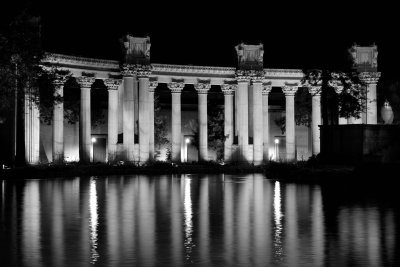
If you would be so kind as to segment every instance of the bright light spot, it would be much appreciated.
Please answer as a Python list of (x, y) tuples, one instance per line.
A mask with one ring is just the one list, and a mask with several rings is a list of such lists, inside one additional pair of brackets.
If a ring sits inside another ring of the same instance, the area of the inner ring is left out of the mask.
[(275, 139), (275, 144), (279, 144), (279, 139)]
[(186, 144), (189, 144), (191, 142), (190, 138), (186, 138), (185, 140)]
[(94, 143), (96, 142), (96, 138), (94, 137), (93, 136), (91, 140), (93, 144)]
[(281, 209), (281, 195), (280, 184), (277, 180), (275, 183), (274, 190), (274, 203), (273, 201), (274, 209), (274, 219), (275, 223), (274, 232), (274, 249), (275, 255), (279, 258), (281, 258), (283, 253), (282, 242), (282, 233), (283, 229), (282, 222), (282, 217), (283, 215)]

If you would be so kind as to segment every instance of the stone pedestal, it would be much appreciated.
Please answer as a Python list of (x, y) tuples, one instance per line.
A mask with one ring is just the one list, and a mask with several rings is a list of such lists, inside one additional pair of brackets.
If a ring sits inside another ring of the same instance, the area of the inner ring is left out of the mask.
[(171, 158), (173, 162), (181, 162), (181, 105), (181, 93), (184, 87), (184, 83), (176, 82), (172, 82), (167, 85), (171, 91), (172, 97), (172, 112), (171, 117), (172, 123), (171, 121), (172, 130), (171, 128), (172, 142), (172, 148), (171, 152), (172, 154)]
[(199, 136), (199, 161), (208, 161), (208, 140), (207, 117), (207, 95), (209, 88), (210, 90), (211, 85), (207, 83), (199, 83), (195, 84), (195, 88), (198, 93), (198, 114)]
[(285, 85), (282, 89), (285, 95), (286, 103), (286, 108), (285, 106), (286, 114), (286, 161), (296, 161), (296, 154), (295, 131), (295, 104), (294, 100), (297, 89), (297, 85)]
[(79, 127), (80, 135), (79, 143), (80, 145), (79, 150), (80, 162), (87, 163), (92, 162), (92, 153), (91, 130), (91, 85), (94, 83), (95, 79), (91, 77), (78, 77), (77, 80), (81, 87), (80, 110), (80, 123)]

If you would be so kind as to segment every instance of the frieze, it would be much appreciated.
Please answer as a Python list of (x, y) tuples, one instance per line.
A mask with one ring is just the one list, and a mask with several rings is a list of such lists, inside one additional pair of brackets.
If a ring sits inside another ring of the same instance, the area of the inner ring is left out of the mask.
[(90, 66), (99, 68), (112, 69), (119, 69), (119, 61), (109, 60), (97, 59), (91, 58), (72, 56), (60, 54), (52, 53), (46, 53), (44, 58), (43, 61), (44, 63), (48, 63), (64, 65), (85, 66)]

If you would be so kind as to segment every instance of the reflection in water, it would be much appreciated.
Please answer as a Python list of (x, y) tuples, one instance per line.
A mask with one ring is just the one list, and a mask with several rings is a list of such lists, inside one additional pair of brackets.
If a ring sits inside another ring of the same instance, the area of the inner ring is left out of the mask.
[(24, 264), (31, 266), (41, 266), (41, 241), (41, 222), (40, 217), (41, 213), (40, 204), (39, 185), (40, 181), (30, 181), (26, 183), (24, 192), (23, 205), (23, 221), (22, 219), (23, 227), (22, 232), (23, 238), (22, 242), (23, 256)]
[(342, 192), (326, 191), (317, 186), (273, 182), (260, 175), (225, 175), (223, 179), (217, 176), (125, 176), (119, 177), (46, 180), (9, 181), (1, 183), (0, 242), (0, 266), (87, 266), (91, 263), (100, 266), (292, 266), (392, 266), (399, 262), (399, 225), (398, 204), (372, 201), (366, 196), (359, 202), (360, 193), (351, 200), (337, 197)]
[(278, 262), (279, 261), (282, 260), (283, 256), (282, 235), (282, 229), (283, 231), (282, 222), (282, 217), (283, 215), (281, 209), (281, 195), (280, 184), (277, 180), (275, 183), (274, 192), (274, 223), (275, 221), (274, 230), (274, 256)]
[(90, 178), (90, 188), (89, 209), (90, 215), (89, 222), (90, 236), (91, 252), (91, 256), (90, 254), (91, 261), (90, 261), (93, 265), (98, 259), (99, 255), (97, 251), (98, 241), (98, 229), (97, 231), (98, 223), (98, 202), (97, 198), (96, 181), (94, 178)]
[(184, 180), (185, 191), (184, 192), (184, 225), (185, 237), (184, 246), (186, 251), (185, 256), (185, 257), (187, 261), (191, 261), (190, 257), (191, 259), (192, 250), (194, 246), (192, 238), (193, 232), (193, 226), (192, 215), (193, 217), (192, 209), (191, 190), (190, 185), (191, 187), (191, 178), (189, 177), (185, 177)]

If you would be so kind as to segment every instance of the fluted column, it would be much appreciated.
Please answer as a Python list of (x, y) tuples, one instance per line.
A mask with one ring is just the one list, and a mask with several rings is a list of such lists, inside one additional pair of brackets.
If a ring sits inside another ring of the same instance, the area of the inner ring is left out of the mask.
[(262, 82), (264, 76), (256, 76), (252, 77), (253, 89), (253, 95), (252, 93), (253, 103), (253, 161), (254, 165), (260, 165), (263, 160), (263, 112), (262, 93), (263, 89)]
[(298, 84), (286, 84), (282, 89), (285, 95), (286, 103), (286, 108), (285, 106), (286, 114), (286, 157), (287, 161), (296, 161), (296, 155), (295, 132), (295, 101), (294, 103), (295, 94), (298, 88)]
[(269, 105), (268, 100), (269, 94), (272, 89), (272, 87), (270, 83), (269, 84), (265, 84), (264, 83), (262, 92), (263, 118), (263, 160), (268, 162), (269, 158)]
[(171, 91), (172, 97), (172, 112), (171, 117), (172, 123), (171, 121), (172, 130), (171, 128), (172, 142), (172, 155), (171, 157), (173, 162), (181, 162), (181, 93), (184, 87), (184, 82), (172, 82), (167, 85)]
[(150, 66), (142, 66), (137, 69), (137, 75), (139, 82), (139, 143), (139, 158), (140, 162), (147, 162), (149, 159), (149, 152), (150, 130), (150, 120), (149, 97), (149, 76), (151, 72)]
[(360, 78), (366, 85), (367, 94), (366, 105), (366, 124), (377, 124), (377, 100), (376, 87), (380, 77), (380, 72), (364, 72), (360, 73)]
[[(62, 163), (64, 160), (64, 123), (63, 125), (64, 117), (64, 110), (63, 99), (55, 101), (53, 112), (53, 121), (52, 125), (53, 129), (53, 146), (52, 155), (54, 163)], [(57, 75), (56, 79), (52, 82), (55, 88), (55, 95), (56, 99), (59, 98), (63, 98), (63, 89), (66, 78), (65, 76)]]
[(158, 81), (151, 81), (149, 85), (149, 134), (149, 158), (150, 160), (154, 160), (155, 152), (155, 143), (154, 139), (155, 135), (154, 126), (154, 94), (155, 90), (158, 85)]
[(134, 162), (134, 131), (135, 127), (134, 112), (134, 91), (136, 80), (136, 73), (133, 66), (129, 65), (124, 65), (122, 73), (123, 77), (124, 90), (123, 103), (123, 148), (125, 156), (125, 160), (130, 162)]
[[(348, 119), (344, 117), (341, 117), (339, 113), (338, 118), (339, 116), (338, 120), (338, 124), (340, 125), (343, 125), (348, 124)], [(340, 95), (341, 94), (343, 90), (343, 86), (335, 86), (334, 89), (337, 95)]]
[(91, 86), (95, 80), (93, 77), (82, 77), (77, 77), (77, 82), (79, 83), (81, 88), (80, 107), (80, 121), (79, 130), (80, 134), (79, 143), (80, 144), (79, 149), (80, 162), (86, 163), (90, 163), (92, 160), (92, 155), (91, 150), (92, 146), (91, 139)]
[(224, 143), (224, 162), (228, 162), (232, 160), (232, 147), (234, 135), (233, 130), (233, 95), (238, 85), (234, 84), (223, 84), (222, 86), (221, 84), (221, 89), (224, 94), (224, 134), (225, 138)]
[(194, 86), (198, 94), (198, 114), (199, 136), (199, 161), (208, 161), (208, 140), (207, 117), (207, 94), (212, 84), (206, 83), (198, 83), (194, 85)]
[(236, 73), (236, 77), (238, 85), (236, 97), (237, 103), (237, 115), (238, 137), (239, 161), (248, 162), (248, 104), (248, 87), (250, 79), (247, 75), (246, 72), (238, 70)]
[(118, 132), (118, 89), (121, 83), (121, 80), (113, 79), (106, 79), (104, 82), (108, 89), (108, 133), (107, 144), (108, 162), (111, 163), (115, 161), (117, 152)]
[(25, 93), (24, 105), (24, 109), (25, 117), (24, 115), (25, 133), (25, 159), (28, 164), (38, 164), (40, 160), (40, 112), (37, 104), (37, 100), (33, 94), (29, 85)]
[(320, 132), (319, 125), (321, 125), (321, 86), (313, 86), (308, 88), (312, 98), (312, 145), (313, 143), (312, 150), (312, 155), (316, 155), (320, 153)]

